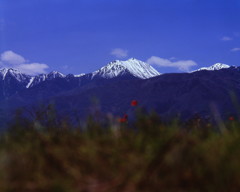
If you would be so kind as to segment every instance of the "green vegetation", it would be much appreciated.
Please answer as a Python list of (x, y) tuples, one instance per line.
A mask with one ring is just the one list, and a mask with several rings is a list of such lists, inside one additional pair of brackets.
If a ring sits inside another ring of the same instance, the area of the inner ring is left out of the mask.
[(66, 119), (59, 123), (51, 120), (43, 122), (39, 119), (32, 122), (17, 117), (7, 132), (1, 135), (0, 142), (0, 191), (34, 192), (38, 191), (65, 192), (107, 192), (124, 191), (128, 192), (181, 191), (238, 191), (240, 187), (240, 123), (232, 119), (220, 128), (209, 123), (199, 118), (195, 118), (184, 124), (177, 121), (166, 123), (162, 122), (158, 116), (154, 114), (148, 115), (138, 115), (134, 124), (120, 123), (110, 116), (103, 122), (90, 118), (85, 126), (72, 126)]

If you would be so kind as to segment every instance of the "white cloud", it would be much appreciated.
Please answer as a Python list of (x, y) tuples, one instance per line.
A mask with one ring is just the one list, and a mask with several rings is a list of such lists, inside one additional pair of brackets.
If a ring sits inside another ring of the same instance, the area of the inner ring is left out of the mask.
[(29, 64), (22, 64), (18, 66), (18, 69), (23, 72), (27, 74), (36, 75), (34, 74), (44, 73), (47, 71), (45, 70), (49, 68), (48, 65), (39, 63), (31, 63)]
[(41, 63), (32, 63), (28, 61), (22, 56), (12, 51), (6, 51), (2, 53), (0, 57), (0, 65), (1, 67), (12, 68), (18, 69), (20, 71), (26, 74), (33, 75), (39, 74), (42, 73), (46, 73), (46, 69), (50, 68), (49, 67), (48, 65)]
[(240, 48), (234, 48), (230, 50), (233, 52), (235, 52), (240, 51)]
[(26, 62), (26, 60), (21, 55), (17, 54), (12, 51), (6, 51), (2, 53), (1, 56), (1, 61), (5, 63), (7, 63), (11, 65), (16, 65), (21, 64)]
[(196, 66), (198, 64), (194, 61), (190, 60), (184, 60), (174, 61), (167, 59), (162, 58), (155, 56), (151, 56), (153, 57), (150, 57), (147, 61), (148, 64), (155, 65), (162, 67), (173, 67), (177, 68), (182, 71), (189, 71), (192, 66)]
[(128, 56), (128, 51), (120, 48), (116, 48), (111, 51), (111, 55), (113, 55), (117, 57), (118, 58), (124, 58)]
[(232, 38), (228, 36), (225, 36), (220, 39), (223, 41), (229, 41), (234, 40)]

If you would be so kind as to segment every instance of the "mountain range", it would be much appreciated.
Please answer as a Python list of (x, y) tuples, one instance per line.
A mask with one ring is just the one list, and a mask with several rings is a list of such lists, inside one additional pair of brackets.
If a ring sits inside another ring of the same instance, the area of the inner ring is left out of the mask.
[(42, 74), (35, 76), (30, 76), (22, 73), (17, 70), (4, 68), (0, 70), (0, 122), (4, 123), (12, 117), (13, 111), (20, 107), (30, 111), (40, 105), (47, 105), (51, 103), (55, 105), (57, 111), (60, 116), (68, 115), (72, 117), (75, 115), (84, 118), (93, 111), (94, 108), (98, 108), (102, 113), (111, 113), (117, 116), (127, 113), (131, 116), (133, 112), (129, 102), (134, 99), (138, 101), (140, 106), (144, 107), (148, 110), (154, 110), (164, 118), (170, 118), (178, 116), (182, 118), (189, 118), (196, 113), (205, 116), (212, 116), (215, 110), (224, 118), (230, 115), (238, 115), (238, 110), (233, 99), (240, 97), (240, 68), (219, 63), (209, 67), (201, 68), (195, 71), (188, 73), (183, 73), (161, 74), (147, 63), (132, 58), (126, 61), (121, 61), (117, 60), (110, 63), (98, 70), (87, 74), (71, 75), (64, 75), (60, 72), (54, 71), (48, 74)]

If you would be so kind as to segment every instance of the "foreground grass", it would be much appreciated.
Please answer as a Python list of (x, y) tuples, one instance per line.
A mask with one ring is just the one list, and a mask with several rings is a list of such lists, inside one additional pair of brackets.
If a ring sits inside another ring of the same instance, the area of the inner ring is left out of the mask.
[(0, 191), (25, 191), (78, 192), (128, 191), (126, 192), (142, 191), (146, 192), (161, 191), (239, 191), (240, 187), (240, 127), (237, 121), (227, 122), (224, 130), (220, 130), (210, 124), (199, 119), (194, 119), (186, 124), (181, 124), (177, 122), (163, 123), (155, 115), (139, 117), (133, 125), (110, 123), (103, 125), (90, 120), (85, 127), (72, 128), (68, 123), (41, 125), (35, 122), (18, 122), (13, 124), (8, 132), (2, 135), (0, 141)]

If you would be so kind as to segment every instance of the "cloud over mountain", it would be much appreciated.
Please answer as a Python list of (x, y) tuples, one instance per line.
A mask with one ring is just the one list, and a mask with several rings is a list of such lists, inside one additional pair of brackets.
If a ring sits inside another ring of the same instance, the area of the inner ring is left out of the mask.
[(230, 50), (233, 52), (237, 52), (240, 51), (240, 47), (237, 47)]
[(0, 56), (0, 68), (4, 67), (9, 68), (14, 68), (19, 70), (24, 73), (31, 75), (34, 75), (42, 73), (46, 73), (46, 69), (50, 68), (49, 67), (47, 64), (39, 63), (36, 62), (32, 63), (27, 60), (22, 56), (10, 50), (3, 52)]
[(189, 71), (191, 67), (195, 66), (198, 64), (195, 61), (191, 60), (184, 60), (174, 61), (167, 59), (162, 58), (155, 56), (151, 56), (153, 57), (150, 57), (147, 61), (148, 64), (152, 65), (156, 65), (162, 67), (173, 67), (177, 68), (181, 71)]
[(234, 39), (228, 36), (225, 36), (220, 39), (223, 41), (230, 41)]
[(128, 51), (120, 48), (116, 48), (111, 51), (111, 55), (116, 56), (118, 58), (126, 58), (128, 55)]
[(15, 53), (12, 51), (6, 51), (2, 53), (1, 56), (1, 61), (7, 64), (11, 65), (15, 65), (22, 64), (26, 62), (25, 58), (20, 55)]

